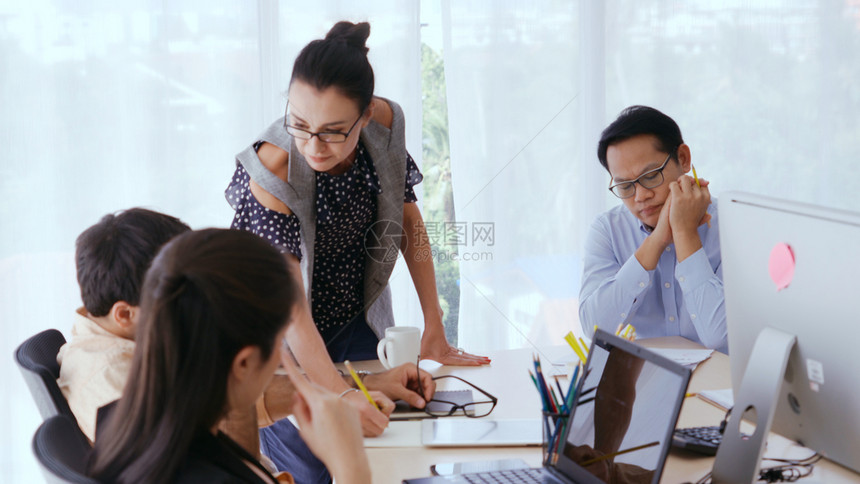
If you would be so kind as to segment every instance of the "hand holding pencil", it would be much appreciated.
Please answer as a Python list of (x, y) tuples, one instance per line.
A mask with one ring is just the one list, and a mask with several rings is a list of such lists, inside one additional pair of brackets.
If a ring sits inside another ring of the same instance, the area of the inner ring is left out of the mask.
[(667, 202), (670, 207), (669, 216), (669, 223), (674, 237), (677, 231), (694, 230), (699, 226), (710, 222), (710, 214), (707, 213), (707, 209), (711, 202), (711, 199), (708, 180), (694, 176), (684, 175), (669, 184), (670, 193)]
[[(356, 391), (348, 392), (343, 394), (342, 398), (358, 409), (362, 417), (361, 421), (365, 437), (373, 437), (381, 435), (390, 422), (388, 417), (393, 411), (395, 407), (393, 401), (380, 392), (372, 391), (368, 391), (366, 387), (363, 392), (357, 385)], [(361, 381), (357, 374), (352, 377)], [(351, 363), (347, 368), (351, 368)]]
[(349, 360), (345, 360), (344, 363), (345, 367), (347, 368), (357, 387), (363, 394), (369, 402), (371, 404), (378, 410), (380, 410), (380, 408), (371, 396), (367, 389), (361, 380), (352, 366)]

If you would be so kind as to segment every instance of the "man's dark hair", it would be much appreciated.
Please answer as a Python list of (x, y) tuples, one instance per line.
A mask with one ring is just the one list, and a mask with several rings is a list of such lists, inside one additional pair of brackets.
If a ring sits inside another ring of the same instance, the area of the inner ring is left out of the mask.
[(647, 106), (635, 105), (624, 109), (615, 121), (610, 124), (602, 133), (597, 150), (598, 158), (602, 166), (609, 172), (606, 154), (609, 146), (613, 145), (639, 135), (652, 135), (656, 137), (659, 144), (658, 149), (662, 152), (669, 154), (677, 161), (677, 148), (684, 143), (679, 126), (672, 118), (658, 110)]
[(124, 301), (133, 306), (139, 306), (141, 289), (146, 271), (162, 246), (176, 235), (189, 231), (190, 227), (175, 217), (140, 208), (133, 208), (125, 211), (104, 216), (100, 221), (83, 232), (76, 240), (76, 256), (77, 278), (80, 287), (82, 300), (87, 311), (97, 317), (106, 316), (117, 301)]

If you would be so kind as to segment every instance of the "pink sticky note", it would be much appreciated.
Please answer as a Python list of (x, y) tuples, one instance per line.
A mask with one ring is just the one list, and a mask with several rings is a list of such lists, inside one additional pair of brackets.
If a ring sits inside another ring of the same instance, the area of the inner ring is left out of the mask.
[(785, 243), (777, 243), (771, 251), (769, 262), (769, 275), (779, 291), (788, 287), (793, 279), (795, 268), (795, 258), (791, 247)]

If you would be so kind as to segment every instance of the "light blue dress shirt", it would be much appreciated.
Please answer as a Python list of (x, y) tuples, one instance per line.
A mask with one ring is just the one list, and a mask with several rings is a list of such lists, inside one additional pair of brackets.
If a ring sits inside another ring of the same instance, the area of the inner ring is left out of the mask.
[(682, 262), (677, 262), (674, 244), (669, 245), (661, 256), (655, 269), (650, 271), (645, 270), (636, 258), (635, 253), (650, 232), (623, 204), (600, 215), (592, 225), (586, 242), (579, 310), (580, 321), (586, 334), (592, 334), (595, 325), (609, 332), (615, 332), (619, 324), (633, 324), (639, 338), (679, 335), (713, 349), (727, 352), (727, 336), (716, 199), (712, 199), (708, 212), (711, 216), (711, 226), (703, 225), (698, 228), (703, 247)]

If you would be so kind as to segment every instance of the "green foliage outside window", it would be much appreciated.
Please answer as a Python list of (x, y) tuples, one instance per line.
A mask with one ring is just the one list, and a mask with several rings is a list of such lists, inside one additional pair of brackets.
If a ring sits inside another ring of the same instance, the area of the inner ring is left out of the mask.
[(440, 235), (446, 222), (455, 222), (455, 216), (451, 178), (450, 157), (448, 131), (448, 119), (444, 65), (441, 55), (426, 44), (422, 44), (422, 81), (423, 115), (422, 140), (424, 185), (423, 214), (427, 226), (433, 252), (437, 286), (441, 305), (444, 312), (443, 322), (448, 341), (453, 345), (457, 346), (457, 333), (460, 291), (459, 282), (459, 264), (456, 258), (456, 246), (444, 245), (444, 241)]

